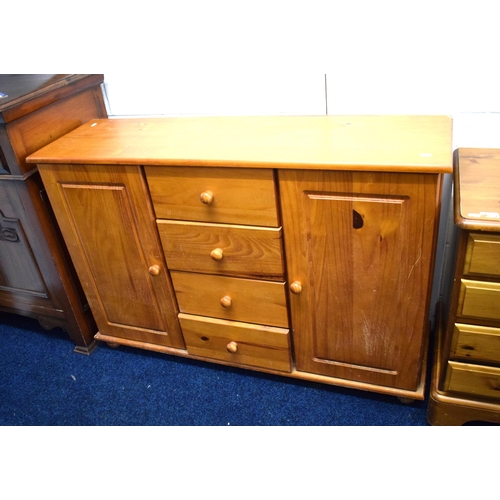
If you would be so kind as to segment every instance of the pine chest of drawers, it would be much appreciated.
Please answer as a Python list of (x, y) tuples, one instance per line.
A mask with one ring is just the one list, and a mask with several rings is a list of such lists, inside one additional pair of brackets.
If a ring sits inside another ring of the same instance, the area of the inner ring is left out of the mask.
[(451, 172), (451, 119), (444, 117), (210, 117), (200, 118), (95, 120), (31, 156), (29, 162), (37, 163), (99, 328), (98, 340), (321, 382), (391, 394), (404, 398), (423, 399), (431, 290), (443, 174)]
[(281, 229), (279, 225), (278, 207), (273, 170), (218, 169), (163, 167), (146, 167), (145, 172), (157, 221), (159, 235), (180, 311), (179, 319), (187, 352), (192, 355), (239, 364), (291, 372), (291, 362)]
[(450, 301), (443, 315), (443, 324), (438, 338), (431, 396), (429, 406), (429, 423), (445, 425), (460, 424), (471, 421), (481, 421), (500, 422), (500, 150), (486, 149), (458, 149), (455, 153), (455, 218), (458, 228), (458, 239), (454, 281)]

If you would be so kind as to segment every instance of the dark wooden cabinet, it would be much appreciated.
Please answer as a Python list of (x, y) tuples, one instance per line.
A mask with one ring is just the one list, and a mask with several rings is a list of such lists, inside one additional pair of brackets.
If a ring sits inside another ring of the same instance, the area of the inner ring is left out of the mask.
[(0, 75), (0, 311), (29, 316), (37, 319), (44, 328), (62, 327), (75, 343), (77, 352), (90, 353), (95, 345), (94, 336), (97, 330), (95, 323), (61, 236), (37, 169), (34, 165), (28, 165), (25, 160), (28, 155), (92, 119), (107, 117), (100, 85), (103, 81), (103, 75)]

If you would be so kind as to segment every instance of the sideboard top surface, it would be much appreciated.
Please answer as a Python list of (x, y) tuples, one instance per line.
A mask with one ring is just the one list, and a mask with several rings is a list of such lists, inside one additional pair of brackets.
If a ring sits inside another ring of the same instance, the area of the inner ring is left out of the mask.
[(302, 116), (226, 117), (126, 118), (93, 120), (35, 153), (26, 160), (30, 163), (174, 165), (185, 166), (266, 168), (334, 169), (434, 173), (452, 173), (452, 119), (445, 116), (386, 116)]
[(482, 148), (460, 148), (455, 151), (455, 167), (454, 180), (455, 198), (455, 222), (464, 229), (500, 232), (500, 149)]

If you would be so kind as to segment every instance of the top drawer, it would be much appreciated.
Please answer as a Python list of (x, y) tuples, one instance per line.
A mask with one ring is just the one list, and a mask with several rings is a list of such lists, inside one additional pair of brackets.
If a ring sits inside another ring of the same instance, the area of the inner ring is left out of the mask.
[(495, 276), (500, 276), (500, 235), (488, 233), (484, 233), (470, 232), (468, 239), (464, 268), (464, 274), (490, 275)]
[(273, 173), (272, 169), (207, 168), (174, 167), (145, 167), (146, 174), (154, 207), (158, 218), (180, 220), (239, 224), (274, 227), (278, 227), (277, 203)]

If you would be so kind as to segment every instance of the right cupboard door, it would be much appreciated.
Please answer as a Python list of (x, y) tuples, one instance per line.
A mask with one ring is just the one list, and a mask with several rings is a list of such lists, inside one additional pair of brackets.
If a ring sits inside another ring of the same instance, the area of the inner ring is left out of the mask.
[(428, 314), (439, 204), (440, 176), (431, 174), (280, 170), (279, 177), (288, 280), (291, 291), (289, 295), (296, 367), (300, 371), (416, 392), (420, 382), (422, 360), (428, 329)]

